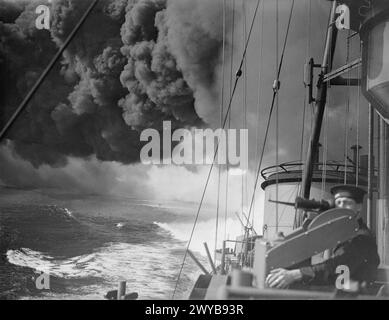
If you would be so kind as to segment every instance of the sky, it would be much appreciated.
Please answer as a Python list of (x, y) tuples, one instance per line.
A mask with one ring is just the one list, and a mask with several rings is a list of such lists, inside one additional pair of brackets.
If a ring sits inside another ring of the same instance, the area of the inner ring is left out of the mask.
[[(139, 137), (141, 131), (148, 128), (162, 130), (162, 121), (171, 121), (173, 129), (220, 128), (221, 107), (225, 115), (236, 71), (241, 61), (257, 0), (101, 0), (32, 100), (29, 106), (15, 124), (0, 148), (0, 181), (5, 185), (42, 188), (53, 187), (87, 193), (108, 194), (124, 194), (142, 198), (196, 201), (200, 199), (210, 166), (144, 165), (138, 161), (142, 146)], [(255, 20), (242, 71), (231, 105), (229, 128), (248, 129), (249, 169), (243, 177), (222, 169), (219, 189), (217, 166), (212, 173), (205, 201), (215, 205), (218, 193), (229, 208), (237, 209), (248, 204), (252, 194), (254, 177), (264, 139), (264, 134), (273, 92), (272, 87), (283, 44), (292, 0), (262, 0)], [(35, 8), (46, 1), (0, 0), (0, 74), (1, 106), (0, 125), (3, 126), (59, 48), (90, 2), (74, 0), (57, 0), (49, 4), (51, 15), (51, 30), (38, 30), (35, 26)], [(306, 104), (304, 123), (303, 118), (306, 93), (303, 83), (303, 66), (312, 56), (318, 64), (321, 60), (330, 3), (323, 0), (296, 0), (280, 78), (281, 86), (265, 149), (262, 168), (283, 162), (304, 160), (311, 127), (312, 107)], [(344, 161), (345, 150), (352, 159), (350, 147), (358, 142), (363, 147), (361, 154), (367, 153), (367, 104), (357, 88), (331, 88), (321, 139), (325, 159)], [(348, 31), (341, 31), (333, 67), (341, 66), (359, 56), (359, 42), (356, 36), (347, 43)], [(264, 198), (260, 191), (256, 197)]]

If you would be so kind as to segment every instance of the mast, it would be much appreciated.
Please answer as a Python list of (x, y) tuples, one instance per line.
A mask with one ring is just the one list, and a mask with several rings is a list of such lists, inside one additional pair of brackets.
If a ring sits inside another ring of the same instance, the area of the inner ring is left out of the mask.
[[(317, 86), (317, 93), (315, 102), (316, 106), (314, 117), (314, 125), (308, 149), (307, 157), (303, 171), (302, 184), (302, 196), (307, 199), (310, 197), (310, 192), (315, 161), (319, 146), (319, 141), (327, 97), (327, 91), (328, 85), (324, 80), (324, 76), (331, 71), (334, 52), (335, 51), (337, 35), (337, 29), (335, 25), (335, 17), (337, 4), (337, 0), (333, 0), (326, 39), (326, 42), (321, 69)], [(302, 221), (302, 212), (299, 213), (298, 225), (301, 225)]]

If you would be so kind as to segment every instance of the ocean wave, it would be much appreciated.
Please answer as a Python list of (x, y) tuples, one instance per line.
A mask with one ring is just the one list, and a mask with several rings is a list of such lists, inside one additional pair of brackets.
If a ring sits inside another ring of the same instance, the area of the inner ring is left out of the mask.
[(61, 260), (57, 260), (51, 256), (38, 251), (35, 251), (28, 248), (22, 248), (18, 250), (8, 250), (6, 255), (9, 262), (15, 265), (26, 267), (28, 267), (37, 271), (47, 273), (53, 276), (59, 277), (67, 279), (72, 278), (79, 278), (95, 276), (99, 273), (86, 265), (94, 260), (94, 254), (87, 255)]
[(22, 219), (28, 219), (32, 221), (36, 221), (41, 222), (45, 220), (52, 220), (56, 219), (58, 221), (77, 221), (73, 213), (70, 209), (56, 205), (43, 205), (31, 204), (27, 205), (21, 204), (23, 205), (14, 205), (10, 207), (3, 207), (1, 211), (3, 215), (9, 215), (11, 219), (13, 217), (18, 220)]
[[(140, 220), (134, 219), (128, 220), (124, 220), (108, 219), (109, 223), (114, 225), (114, 227), (121, 231), (132, 232), (141, 232), (146, 234), (146, 233), (150, 232), (157, 231), (158, 227), (153, 223), (147, 222)], [(97, 222), (96, 218), (94, 221)]]
[[(111, 243), (90, 254), (78, 256), (66, 259), (57, 259), (44, 253), (25, 248), (17, 250), (8, 250), (7, 255), (8, 261), (15, 265), (32, 268), (37, 271), (44, 272), (53, 276), (66, 279), (76, 279), (92, 277), (98, 277), (104, 280), (105, 285), (84, 288), (84, 295), (92, 292), (95, 296), (97, 291), (101, 296), (109, 290), (113, 289), (119, 281), (126, 280), (128, 292), (137, 291), (142, 299), (169, 299), (173, 290), (179, 269), (182, 262), (182, 246), (176, 246), (166, 243), (159, 243), (151, 245), (120, 243)], [(199, 271), (191, 262), (187, 267), (187, 271), (181, 280), (185, 283), (193, 283)], [(184, 286), (187, 290), (188, 285)]]

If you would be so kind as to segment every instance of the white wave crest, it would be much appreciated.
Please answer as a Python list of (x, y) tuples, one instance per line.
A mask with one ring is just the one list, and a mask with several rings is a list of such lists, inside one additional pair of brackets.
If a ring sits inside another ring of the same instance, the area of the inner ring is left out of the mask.
[(64, 208), (64, 210), (67, 215), (68, 216), (72, 218), (73, 218), (73, 215), (72, 211), (68, 210), (70, 209)]
[[(149, 245), (121, 243), (111, 243), (93, 253), (65, 259), (56, 259), (43, 253), (26, 248), (15, 250), (8, 250), (7, 255), (8, 261), (15, 265), (27, 267), (58, 277), (68, 279), (76, 279), (90, 277), (98, 277), (104, 279), (106, 284), (98, 288), (94, 286), (88, 289), (95, 299), (97, 293), (102, 297), (109, 290), (114, 289), (119, 281), (127, 280), (127, 292), (138, 291), (140, 299), (170, 299), (182, 260), (182, 254), (177, 254), (177, 250), (183, 247), (165, 243)], [(199, 270), (191, 264), (184, 278), (190, 282), (194, 282)], [(89, 292), (87, 287), (84, 292)]]

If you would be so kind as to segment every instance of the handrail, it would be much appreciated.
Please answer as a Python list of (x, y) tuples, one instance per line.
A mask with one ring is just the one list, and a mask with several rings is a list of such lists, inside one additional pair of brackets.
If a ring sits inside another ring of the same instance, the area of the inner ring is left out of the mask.
[[(287, 162), (280, 164), (267, 167), (261, 170), (261, 175), (263, 179), (268, 180), (269, 176), (275, 173), (281, 173), (275, 168), (280, 168), (286, 173), (292, 173), (302, 171), (305, 163), (299, 162)], [(347, 165), (347, 166), (343, 163), (338, 162), (334, 161), (335, 162), (318, 163), (315, 165), (317, 169), (315, 170), (323, 170), (323, 168), (326, 168), (327, 173), (328, 171), (327, 167), (332, 168), (330, 171), (335, 171), (344, 173), (345, 172), (351, 173), (355, 173), (357, 167), (353, 165)], [(296, 168), (296, 167), (300, 167), (300, 171), (295, 169), (293, 170), (290, 168)], [(373, 171), (377, 172), (377, 168)], [(358, 167), (361, 169), (361, 166)]]

